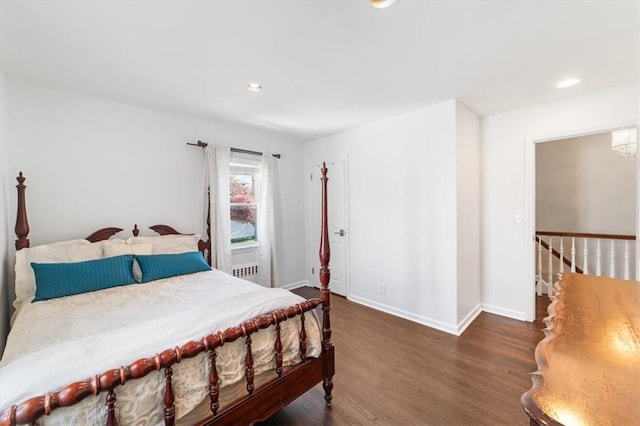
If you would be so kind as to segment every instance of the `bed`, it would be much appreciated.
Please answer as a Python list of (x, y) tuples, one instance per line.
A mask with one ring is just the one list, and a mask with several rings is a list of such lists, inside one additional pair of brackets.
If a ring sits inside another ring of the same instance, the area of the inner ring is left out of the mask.
[(327, 169), (323, 164), (320, 263), (321, 297), (306, 300), (284, 289), (267, 289), (210, 268), (210, 229), (206, 242), (197, 235), (182, 234), (166, 224), (151, 227), (159, 236), (141, 237), (136, 225), (127, 241), (112, 238), (121, 228), (103, 228), (86, 238), (30, 248), (23, 174), (18, 177), (18, 208), (16, 226), (16, 310), (0, 367), (0, 425), (31, 424), (211, 424), (251, 424), (265, 419), (316, 385), (322, 382), (327, 407), (331, 405), (334, 369), (334, 348), (331, 342), (327, 208)]

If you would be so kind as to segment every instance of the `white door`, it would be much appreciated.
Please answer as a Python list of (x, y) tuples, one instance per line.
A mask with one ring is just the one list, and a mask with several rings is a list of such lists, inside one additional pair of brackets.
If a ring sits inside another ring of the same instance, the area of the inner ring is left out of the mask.
[[(346, 227), (347, 219), (345, 189), (345, 160), (327, 162), (328, 173), (327, 193), (329, 238), (331, 254), (329, 267), (331, 272), (329, 287), (332, 292), (343, 296), (347, 295), (347, 252), (348, 231)], [(313, 245), (311, 253), (312, 277), (312, 285), (320, 288), (319, 275), (319, 268), (320, 264), (318, 255), (319, 249), (321, 218), (321, 180), (320, 165), (312, 167), (310, 174), (311, 215), (312, 221), (311, 228)]]

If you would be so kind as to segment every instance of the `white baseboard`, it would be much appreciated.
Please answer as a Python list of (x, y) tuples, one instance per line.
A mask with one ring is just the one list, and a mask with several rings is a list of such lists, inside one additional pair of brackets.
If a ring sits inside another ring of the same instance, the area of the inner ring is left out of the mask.
[(418, 323), (433, 328), (446, 332), (450, 334), (459, 335), (457, 326), (446, 323), (430, 318), (422, 316), (386, 305), (382, 304), (378, 302), (352, 295), (347, 298), (349, 300), (374, 309)]
[(515, 311), (489, 305), (482, 304), (478, 304), (456, 325), (449, 324), (435, 319), (419, 315), (376, 302), (368, 299), (350, 295), (349, 300), (374, 309), (418, 323), (433, 328), (458, 336), (460, 336), (466, 329), (483, 311), (511, 318), (525, 322), (525, 316), (523, 312)]
[(478, 303), (463, 319), (463, 320), (458, 323), (458, 329), (456, 335), (461, 335), (466, 329), (475, 319), (479, 315), (482, 313), (481, 303)]
[(511, 318), (522, 321), (526, 321), (526, 316), (524, 312), (520, 311), (516, 311), (492, 305), (482, 304), (481, 307), (482, 311), (506, 317)]
[[(432, 318), (419, 315), (365, 298), (352, 295), (348, 295), (347, 299), (356, 303), (411, 321), (458, 336), (460, 336), (468, 327), (483, 311), (489, 313), (511, 318), (522, 321), (526, 321), (524, 312), (511, 310), (492, 305), (478, 303), (457, 325), (449, 324)], [(291, 290), (306, 286), (312, 287), (311, 283), (307, 280), (291, 283), (280, 286), (280, 288)]]
[(308, 280), (305, 280), (297, 282), (282, 285), (279, 287), (287, 290), (291, 290), (306, 286), (310, 286), (310, 282)]

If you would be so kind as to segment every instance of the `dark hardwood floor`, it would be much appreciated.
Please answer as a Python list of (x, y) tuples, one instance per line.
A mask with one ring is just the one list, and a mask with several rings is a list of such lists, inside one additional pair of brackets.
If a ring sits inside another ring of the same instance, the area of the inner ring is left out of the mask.
[[(272, 417), (262, 425), (409, 425), (529, 425), (528, 418), (520, 406), (520, 395), (532, 386), (528, 374), (537, 369), (534, 358), (534, 349), (543, 336), (541, 332), (549, 298), (539, 297), (537, 301), (537, 320), (533, 323), (522, 322), (483, 312), (460, 337), (451, 335), (350, 302), (340, 296), (332, 296), (332, 339), (336, 349), (336, 374), (334, 378), (333, 405), (329, 408), (325, 408), (322, 387), (318, 385)], [(308, 288), (295, 291), (305, 297), (316, 297), (318, 290)]]

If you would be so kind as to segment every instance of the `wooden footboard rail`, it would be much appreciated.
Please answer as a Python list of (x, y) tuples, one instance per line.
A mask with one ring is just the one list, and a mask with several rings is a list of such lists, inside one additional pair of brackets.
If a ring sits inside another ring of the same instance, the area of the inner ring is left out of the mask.
[(48, 415), (57, 408), (74, 405), (89, 396), (106, 392), (107, 419), (105, 423), (109, 426), (118, 424), (115, 413), (116, 398), (115, 389), (130, 380), (142, 378), (154, 370), (165, 369), (164, 419), (166, 425), (173, 425), (175, 418), (174, 394), (172, 383), (172, 366), (186, 358), (192, 358), (208, 350), (210, 361), (209, 390), (212, 419), (218, 414), (220, 389), (216, 366), (216, 349), (245, 336), (247, 351), (245, 362), (245, 375), (247, 394), (251, 395), (255, 391), (251, 339), (251, 334), (275, 325), (276, 338), (275, 347), (276, 370), (277, 376), (281, 377), (285, 374), (282, 363), (282, 345), (280, 335), (280, 324), (290, 318), (299, 317), (301, 325), (299, 337), (301, 364), (311, 360), (306, 353), (306, 342), (305, 313), (322, 304), (321, 297), (304, 301), (295, 305), (260, 316), (224, 331), (210, 334), (197, 341), (191, 341), (181, 346), (165, 350), (149, 358), (142, 358), (129, 365), (109, 370), (92, 378), (70, 384), (56, 391), (24, 401), (5, 410), (0, 417), (0, 425), (4, 426), (35, 423), (42, 415)]

